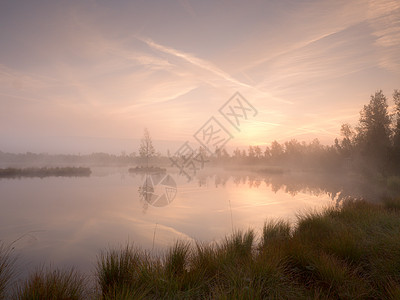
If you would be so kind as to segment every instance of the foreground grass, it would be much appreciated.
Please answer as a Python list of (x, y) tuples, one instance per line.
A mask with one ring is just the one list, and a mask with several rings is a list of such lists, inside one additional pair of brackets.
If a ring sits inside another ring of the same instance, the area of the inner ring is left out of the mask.
[(261, 238), (257, 242), (253, 231), (237, 232), (216, 246), (197, 244), (193, 248), (184, 242), (177, 242), (163, 257), (155, 258), (144, 252), (129, 245), (119, 250), (109, 250), (100, 254), (97, 270), (97, 276), (103, 299), (109, 299), (208, 298), (225, 299), (229, 298), (250, 299), (400, 299), (400, 201), (391, 200), (382, 205), (376, 205), (365, 202), (348, 201), (340, 208), (329, 208), (322, 212), (314, 212), (299, 216), (298, 225), (293, 229), (284, 221), (270, 222), (265, 224)]
[(14, 298), (20, 300), (31, 300), (54, 299), (65, 299), (74, 300), (85, 299), (90, 295), (86, 290), (86, 278), (73, 269), (65, 271), (46, 269), (40, 269), (31, 274), (25, 282), (17, 288), (16, 294)]
[(5, 299), (6, 297), (6, 289), (10, 282), (14, 274), (14, 264), (15, 260), (12, 257), (10, 248), (7, 247), (0, 243), (0, 299)]
[[(122, 249), (110, 249), (100, 253), (95, 274), (99, 291), (94, 297), (98, 299), (357, 299), (400, 299), (400, 200), (387, 200), (380, 205), (359, 201), (346, 201), (341, 208), (329, 208), (322, 212), (315, 212), (299, 215), (298, 224), (293, 228), (285, 221), (266, 222), (262, 231), (261, 237), (257, 238), (252, 230), (244, 232), (236, 232), (218, 244), (209, 245), (198, 243), (194, 245), (179, 241), (161, 256), (156, 257), (129, 244)], [(83, 277), (74, 271), (61, 273), (57, 272), (37, 272), (23, 285), (18, 289), (17, 299), (87, 299)]]

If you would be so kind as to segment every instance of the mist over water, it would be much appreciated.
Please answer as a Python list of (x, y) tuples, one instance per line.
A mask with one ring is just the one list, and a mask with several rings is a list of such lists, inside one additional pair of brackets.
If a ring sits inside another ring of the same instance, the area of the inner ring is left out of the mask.
[(169, 174), (176, 184), (176, 192), (170, 202), (160, 205), (152, 204), (142, 197), (138, 190), (143, 184), (148, 174), (128, 172), (127, 167), (92, 167), (92, 174), (88, 177), (64, 177), (0, 179), (0, 188), (2, 195), (2, 209), (0, 213), (0, 234), (2, 241), (13, 246), (16, 254), (20, 257), (21, 278), (40, 265), (51, 265), (55, 267), (63, 267), (74, 266), (86, 273), (91, 273), (99, 251), (108, 247), (119, 247), (128, 241), (155, 254), (168, 248), (178, 239), (210, 243), (219, 241), (236, 230), (256, 229), (258, 234), (266, 220), (283, 219), (296, 223), (296, 214), (333, 205), (339, 205), (347, 196), (362, 197), (366, 189), (356, 179), (343, 181), (337, 178), (318, 176), (301, 172), (285, 172), (281, 174), (264, 174), (219, 168), (212, 168), (201, 172), (190, 182), (173, 168), (168, 168)]
[[(163, 207), (152, 206), (140, 199), (138, 188), (142, 183), (145, 175), (130, 175), (125, 168), (94, 168), (91, 176), (87, 178), (36, 178), (4, 179), (0, 180), (3, 208), (0, 214), (0, 234), (4, 242), (12, 243), (16, 250), (27, 264), (34, 267), (43, 263), (61, 266), (73, 265), (89, 271), (96, 258), (96, 252), (108, 246), (118, 246), (129, 240), (141, 247), (157, 251), (171, 245), (177, 238), (210, 242), (219, 240), (234, 229), (261, 228), (265, 219), (288, 218), (294, 221), (294, 216), (299, 210), (324, 206), (333, 203), (332, 196), (321, 190), (314, 191), (305, 187), (292, 191), (288, 185), (269, 183), (269, 178), (247, 176), (243, 174), (239, 177), (228, 174), (205, 176), (188, 183), (184, 178), (174, 175), (178, 185), (176, 196), (170, 204)], [(153, 242), (155, 226), (157, 234)]]

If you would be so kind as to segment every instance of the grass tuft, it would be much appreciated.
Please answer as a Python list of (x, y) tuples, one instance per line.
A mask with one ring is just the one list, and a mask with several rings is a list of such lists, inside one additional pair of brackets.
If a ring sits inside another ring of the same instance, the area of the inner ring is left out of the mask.
[(235, 231), (232, 235), (225, 238), (225, 240), (220, 247), (220, 251), (224, 252), (228, 258), (235, 261), (248, 259), (252, 254), (253, 245), (255, 237), (254, 230), (249, 230), (245, 232), (239, 231)]
[(11, 249), (0, 243), (0, 299), (5, 299), (6, 297), (7, 289), (12, 279), (15, 272), (14, 271), (14, 266), (15, 260), (11, 255)]
[(271, 243), (275, 243), (279, 241), (285, 241), (289, 239), (290, 237), (291, 231), (291, 227), (288, 221), (278, 220), (276, 221), (270, 221), (265, 223), (263, 228), (261, 244), (263, 248), (264, 247)]
[(165, 264), (164, 269), (168, 276), (173, 276), (182, 275), (186, 271), (187, 265), (187, 261), (189, 254), (189, 247), (190, 247), (189, 243), (181, 241), (177, 241), (172, 248), (169, 249), (165, 257)]
[(113, 249), (101, 253), (98, 259), (96, 273), (97, 281), (102, 293), (102, 297), (106, 299), (117, 299), (121, 298), (126, 299), (125, 295), (136, 291), (138, 297), (145, 290), (143, 283), (150, 279), (152, 270), (150, 270), (154, 264), (149, 262), (149, 257), (146, 253), (134, 248), (131, 244), (127, 244), (126, 247), (117, 250)]
[[(218, 244), (213, 246), (197, 243), (193, 249), (187, 243), (177, 242), (166, 254), (163, 261), (147, 257), (146, 263), (127, 263), (125, 268), (116, 263), (122, 273), (132, 274), (132, 269), (137, 273), (146, 268), (147, 280), (132, 290), (129, 284), (124, 284), (124, 279), (130, 275), (118, 277), (124, 292), (139, 298), (196, 299), (210, 298), (225, 299), (398, 299), (400, 285), (400, 213), (395, 202), (385, 202), (381, 204), (373, 204), (363, 201), (348, 200), (339, 208), (329, 208), (319, 212), (309, 212), (298, 216), (298, 225), (293, 228), (286, 221), (270, 221), (265, 223), (258, 243), (253, 230), (235, 232)], [(108, 261), (115, 254), (108, 252)], [(139, 255), (136, 259), (143, 259)]]
[(67, 270), (68, 271), (46, 269), (48, 270), (41, 269), (31, 274), (27, 280), (22, 285), (18, 287), (17, 292), (16, 299), (21, 300), (62, 299), (78, 300), (83, 299), (87, 299), (86, 282), (85, 277), (73, 269)]
[[(319, 212), (309, 212), (298, 216), (297, 226), (291, 227), (289, 223), (284, 221), (267, 221), (258, 240), (253, 230), (237, 231), (220, 242), (212, 245), (197, 243), (192, 247), (188, 242), (178, 241), (160, 257), (156, 257), (129, 244), (122, 248), (103, 251), (98, 258), (96, 273), (100, 299), (363, 299), (400, 299), (400, 212), (398, 200), (386, 200), (380, 204), (374, 204), (363, 201), (348, 200), (340, 207), (328, 208)], [(18, 299), (83, 299), (84, 287), (80, 276), (75, 272), (43, 271), (34, 274), (19, 290)]]

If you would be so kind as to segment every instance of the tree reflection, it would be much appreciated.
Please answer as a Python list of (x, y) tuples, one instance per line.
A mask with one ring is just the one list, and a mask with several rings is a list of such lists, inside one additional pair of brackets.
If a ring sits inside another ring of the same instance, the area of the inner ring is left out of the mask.
[(289, 172), (280, 174), (263, 174), (253, 173), (249, 174), (241, 173), (229, 174), (225, 172), (203, 175), (197, 178), (199, 187), (203, 187), (210, 183), (217, 187), (226, 187), (229, 180), (237, 187), (242, 185), (246, 185), (250, 188), (259, 188), (264, 185), (269, 188), (275, 193), (281, 191), (289, 194), (293, 197), (300, 193), (304, 193), (316, 196), (327, 195), (338, 204), (347, 198), (365, 198), (373, 200), (378, 199), (385, 195), (385, 190), (376, 183), (372, 183), (362, 178), (354, 176), (344, 178), (326, 173)]

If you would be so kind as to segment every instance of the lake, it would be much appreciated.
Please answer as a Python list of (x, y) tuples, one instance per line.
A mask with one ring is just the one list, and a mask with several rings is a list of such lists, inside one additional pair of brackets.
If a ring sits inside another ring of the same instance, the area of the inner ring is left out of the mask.
[[(266, 219), (287, 219), (294, 223), (298, 212), (334, 205), (339, 198), (340, 193), (330, 193), (323, 189), (309, 187), (296, 183), (284, 183), (285, 179), (279, 175), (268, 176), (256, 174), (235, 174), (231, 172), (205, 174), (189, 182), (186, 178), (174, 173), (168, 175), (177, 189), (170, 185), (168, 199), (157, 196), (150, 200), (139, 193), (139, 187), (143, 187), (146, 177), (142, 174), (130, 174), (126, 168), (92, 168), (93, 174), (89, 177), (62, 177), (7, 179), (0, 180), (1, 201), (0, 220), (0, 240), (7, 245), (12, 244), (18, 257), (20, 272), (24, 274), (40, 266), (67, 267), (73, 266), (89, 275), (94, 270), (97, 256), (101, 251), (109, 247), (119, 247), (129, 241), (135, 245), (153, 252), (158, 253), (179, 239), (212, 242), (218, 241), (234, 230), (253, 228), (259, 233)], [(165, 179), (163, 174), (160, 178), (152, 178), (154, 186), (159, 181)]]

